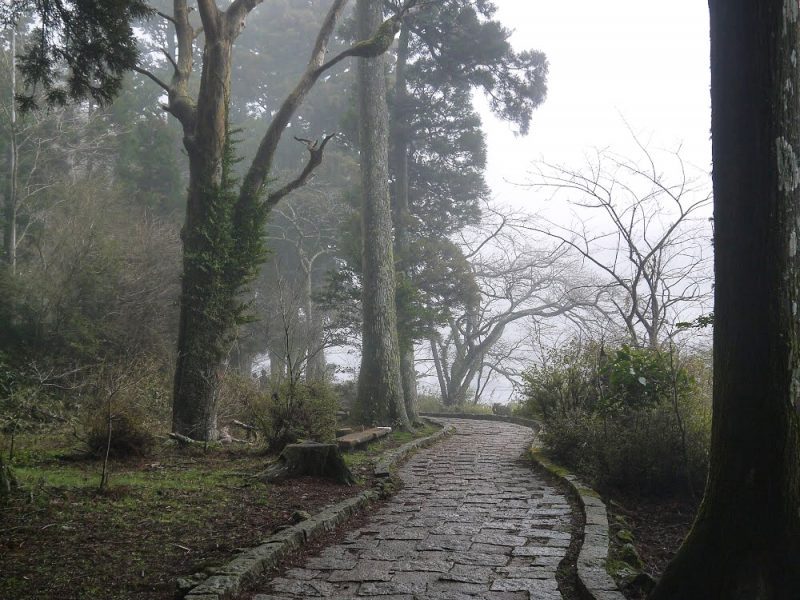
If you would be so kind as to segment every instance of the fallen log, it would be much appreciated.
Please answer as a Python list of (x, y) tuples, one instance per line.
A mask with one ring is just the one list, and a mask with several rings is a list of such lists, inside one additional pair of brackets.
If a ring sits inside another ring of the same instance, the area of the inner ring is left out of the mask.
[(170, 438), (174, 439), (182, 445), (203, 444), (204, 442), (197, 440), (195, 440), (189, 437), (175, 432), (172, 432), (168, 434)]

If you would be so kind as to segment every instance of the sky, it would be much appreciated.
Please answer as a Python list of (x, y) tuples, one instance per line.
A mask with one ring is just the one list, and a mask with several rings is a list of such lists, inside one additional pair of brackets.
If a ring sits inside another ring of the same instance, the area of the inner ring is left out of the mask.
[(497, 18), (514, 33), (510, 40), (516, 49), (539, 49), (547, 55), (549, 63), (548, 97), (535, 113), (528, 137), (515, 136), (510, 126), (495, 119), (487, 109), (481, 110), (486, 125), (488, 149), (488, 180), (495, 198), (502, 203), (531, 204), (530, 193), (512, 183), (525, 181), (532, 162), (538, 160), (578, 167), (593, 149), (608, 147), (622, 153), (633, 152), (626, 122), (642, 141), (648, 141), (654, 149), (674, 149), (681, 145), (683, 159), (704, 171), (710, 171), (710, 111), (709, 32), (707, 3), (697, 0), (675, 0), (666, 3), (653, 0), (572, 0), (568, 2), (540, 0), (494, 0), (498, 8)]
[[(493, 0), (498, 7), (497, 18), (514, 33), (510, 39), (516, 50), (537, 49), (547, 54), (549, 65), (548, 97), (534, 115), (529, 136), (516, 136), (511, 126), (493, 117), (485, 101), (476, 96), (487, 135), (488, 157), (487, 179), (495, 202), (536, 215), (543, 215), (565, 224), (576, 217), (564, 202), (550, 202), (544, 195), (520, 184), (533, 180), (531, 165), (537, 160), (579, 169), (597, 149), (608, 149), (629, 158), (638, 156), (631, 132), (657, 156), (677, 150), (694, 175), (711, 171), (709, 29), (707, 4), (699, 0), (675, 0), (666, 3), (653, 0), (569, 0)], [(498, 379), (488, 390), (484, 402), (508, 402), (512, 393), (509, 383)], [(667, 179), (678, 164), (672, 161), (662, 163)], [(432, 377), (423, 380), (420, 387), (436, 390)]]

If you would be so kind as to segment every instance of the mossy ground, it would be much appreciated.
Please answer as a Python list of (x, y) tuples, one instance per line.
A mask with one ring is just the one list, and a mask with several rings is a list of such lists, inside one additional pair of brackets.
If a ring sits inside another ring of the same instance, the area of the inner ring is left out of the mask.
[[(244, 448), (185, 449), (163, 446), (146, 459), (112, 463), (109, 487), (99, 492), (101, 462), (77, 457), (67, 433), (18, 439), (13, 466), (22, 487), (8, 506), (0, 509), (0, 598), (28, 599), (65, 598), (80, 600), (164, 599), (175, 597), (175, 579), (228, 561), (238, 548), (254, 546), (281, 525), (290, 524), (293, 511), (303, 510), (313, 514), (325, 506), (355, 494), (372, 483), (371, 464), (383, 451), (411, 440), (411, 434), (399, 432), (346, 458), (360, 480), (356, 486), (342, 486), (320, 479), (302, 478), (268, 486), (255, 477), (271, 459), (258, 449)], [(433, 430), (423, 427), (415, 435), (429, 435)]]

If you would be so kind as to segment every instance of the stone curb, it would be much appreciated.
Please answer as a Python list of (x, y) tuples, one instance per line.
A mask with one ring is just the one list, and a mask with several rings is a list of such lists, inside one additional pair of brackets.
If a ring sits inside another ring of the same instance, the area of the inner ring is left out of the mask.
[(259, 546), (244, 551), (225, 565), (215, 570), (214, 574), (193, 587), (184, 596), (185, 600), (224, 600), (237, 594), (282, 560), (287, 554), (323, 533), (332, 529), (383, 495), (379, 491), (395, 466), (413, 450), (429, 446), (454, 431), (454, 427), (431, 419), (427, 419), (443, 428), (430, 436), (412, 441), (391, 451), (376, 465), (375, 474), (379, 479), (376, 487), (328, 507), (310, 518), (276, 533), (263, 541)]
[(531, 448), (531, 458), (552, 474), (565, 481), (575, 492), (578, 497), (585, 516), (584, 537), (576, 562), (578, 578), (586, 593), (596, 600), (625, 600), (625, 596), (619, 590), (606, 569), (609, 545), (609, 527), (606, 507), (598, 493), (583, 483), (578, 477), (544, 457), (537, 448)]

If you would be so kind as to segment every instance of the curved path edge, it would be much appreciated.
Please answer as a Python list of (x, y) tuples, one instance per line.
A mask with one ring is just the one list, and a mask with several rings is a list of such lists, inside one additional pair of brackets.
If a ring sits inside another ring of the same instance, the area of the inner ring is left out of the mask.
[(218, 569), (208, 578), (189, 588), (184, 597), (187, 600), (222, 600), (235, 596), (267, 571), (275, 566), (287, 555), (323, 533), (332, 529), (376, 500), (391, 494), (393, 490), (385, 486), (385, 482), (395, 467), (415, 450), (429, 446), (454, 432), (455, 428), (427, 416), (427, 420), (440, 426), (440, 430), (428, 437), (416, 439), (386, 453), (376, 465), (375, 474), (377, 481), (373, 488), (327, 507), (310, 518), (270, 536), (259, 545), (241, 552), (237, 557)]
[[(549, 472), (567, 483), (576, 494), (585, 516), (584, 537), (576, 562), (578, 578), (586, 593), (596, 600), (625, 600), (625, 596), (620, 591), (606, 569), (609, 545), (609, 531), (607, 509), (599, 494), (568, 470), (556, 464), (544, 456), (539, 448), (533, 446), (530, 451), (531, 458)], [(447, 417), (510, 422), (530, 427), (537, 433), (540, 429), (540, 424), (535, 420), (518, 417), (510, 417), (499, 415), (485, 415), (461, 413), (421, 413), (425, 417)]]

